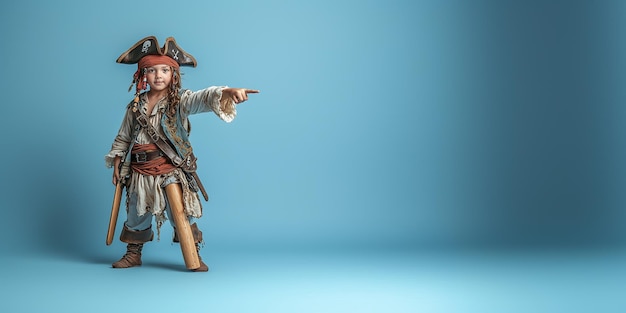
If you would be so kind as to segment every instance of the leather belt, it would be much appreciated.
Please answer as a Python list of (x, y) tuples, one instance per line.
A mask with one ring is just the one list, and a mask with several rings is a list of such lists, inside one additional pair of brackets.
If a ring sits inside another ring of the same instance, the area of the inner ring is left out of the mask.
[(142, 152), (136, 153), (132, 153), (131, 156), (131, 162), (136, 163), (142, 163), (150, 161), (164, 156), (164, 155), (159, 149), (155, 151)]

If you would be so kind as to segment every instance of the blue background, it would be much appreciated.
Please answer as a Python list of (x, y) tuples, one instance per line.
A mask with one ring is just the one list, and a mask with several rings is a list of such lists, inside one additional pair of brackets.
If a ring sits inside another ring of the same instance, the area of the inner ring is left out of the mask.
[[(122, 307), (101, 295), (114, 289), (120, 298), (129, 297), (116, 282), (143, 278), (156, 292), (163, 276), (182, 286), (194, 285), (195, 297), (211, 288), (224, 292), (214, 301), (197, 301), (207, 308), (240, 311), (361, 311), (456, 311), (502, 309), (520, 299), (528, 299), (531, 288), (511, 291), (503, 286), (535, 285), (562, 290), (563, 281), (573, 280), (576, 294), (585, 294), (590, 278), (607, 290), (619, 290), (626, 275), (620, 267), (624, 240), (626, 159), (624, 111), (626, 68), (625, 1), (284, 1), (58, 1), (23, 1), (3, 4), (0, 19), (3, 67), (3, 172), (2, 191), (4, 222), (0, 229), (3, 273), (14, 287), (3, 282), (3, 306), (13, 312), (33, 312), (38, 306), (26, 300), (32, 287), (59, 292), (43, 303), (73, 313), (101, 301), (104, 312)], [(198, 60), (198, 68), (184, 68), (183, 87), (195, 90), (218, 84), (262, 90), (239, 108), (238, 118), (228, 125), (211, 114), (192, 116), (192, 142), (199, 159), (199, 172), (211, 198), (199, 223), (208, 244), (202, 255), (213, 269), (208, 276), (190, 278), (174, 270), (183, 265), (178, 248), (169, 244), (170, 226), (164, 227), (161, 241), (150, 245), (145, 267), (119, 272), (108, 268), (123, 252), (123, 244), (104, 245), (112, 197), (111, 172), (103, 163), (132, 94), (127, 92), (135, 66), (115, 64), (115, 59), (139, 39), (154, 34), (162, 43), (169, 35)], [(544, 298), (524, 304), (549, 311), (567, 303)], [(66, 287), (82, 293), (82, 301), (55, 302)], [(558, 252), (557, 262), (547, 267), (535, 253)], [(601, 302), (614, 309), (616, 304), (609, 291)], [(491, 261), (503, 266), (505, 275), (491, 272)], [(242, 297), (240, 283), (257, 296)], [(563, 270), (561, 260), (576, 260)], [(494, 262), (485, 251), (498, 251)], [(606, 273), (583, 271), (603, 267)], [(458, 296), (470, 288), (475, 295)], [(555, 297), (572, 298), (562, 291)]]

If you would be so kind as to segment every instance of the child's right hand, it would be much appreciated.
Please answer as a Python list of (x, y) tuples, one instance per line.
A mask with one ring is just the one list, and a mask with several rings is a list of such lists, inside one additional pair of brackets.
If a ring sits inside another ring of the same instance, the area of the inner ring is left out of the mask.
[(112, 182), (115, 187), (120, 179), (119, 166), (121, 162), (121, 157), (117, 156), (116, 156), (114, 161)]

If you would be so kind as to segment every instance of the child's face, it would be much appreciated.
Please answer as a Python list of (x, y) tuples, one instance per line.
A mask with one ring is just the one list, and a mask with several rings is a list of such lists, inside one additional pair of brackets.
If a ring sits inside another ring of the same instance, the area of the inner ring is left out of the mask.
[(164, 90), (169, 87), (172, 80), (172, 68), (168, 65), (160, 64), (162, 65), (157, 65), (150, 67), (146, 68), (146, 74), (147, 82), (150, 86), (151, 90), (159, 91)]

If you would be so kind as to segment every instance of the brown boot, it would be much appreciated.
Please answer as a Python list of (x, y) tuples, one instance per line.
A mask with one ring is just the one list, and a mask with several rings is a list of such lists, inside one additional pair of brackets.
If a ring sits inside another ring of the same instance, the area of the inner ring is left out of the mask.
[(141, 256), (142, 249), (145, 242), (152, 241), (154, 235), (151, 229), (152, 225), (150, 228), (140, 231), (133, 230), (124, 225), (120, 236), (120, 240), (128, 244), (126, 254), (118, 261), (112, 264), (112, 268), (127, 268), (142, 265)]
[(139, 244), (129, 243), (127, 246), (127, 251), (123, 257), (118, 261), (112, 264), (112, 268), (127, 268), (137, 266), (142, 266), (141, 256), (141, 252), (144, 244)]
[(198, 243), (196, 243), (196, 247), (198, 254), (199, 261), (200, 263), (200, 267), (199, 267), (190, 271), (197, 272), (207, 272), (209, 269), (207, 265), (203, 262), (199, 252), (200, 252), (200, 244)]

